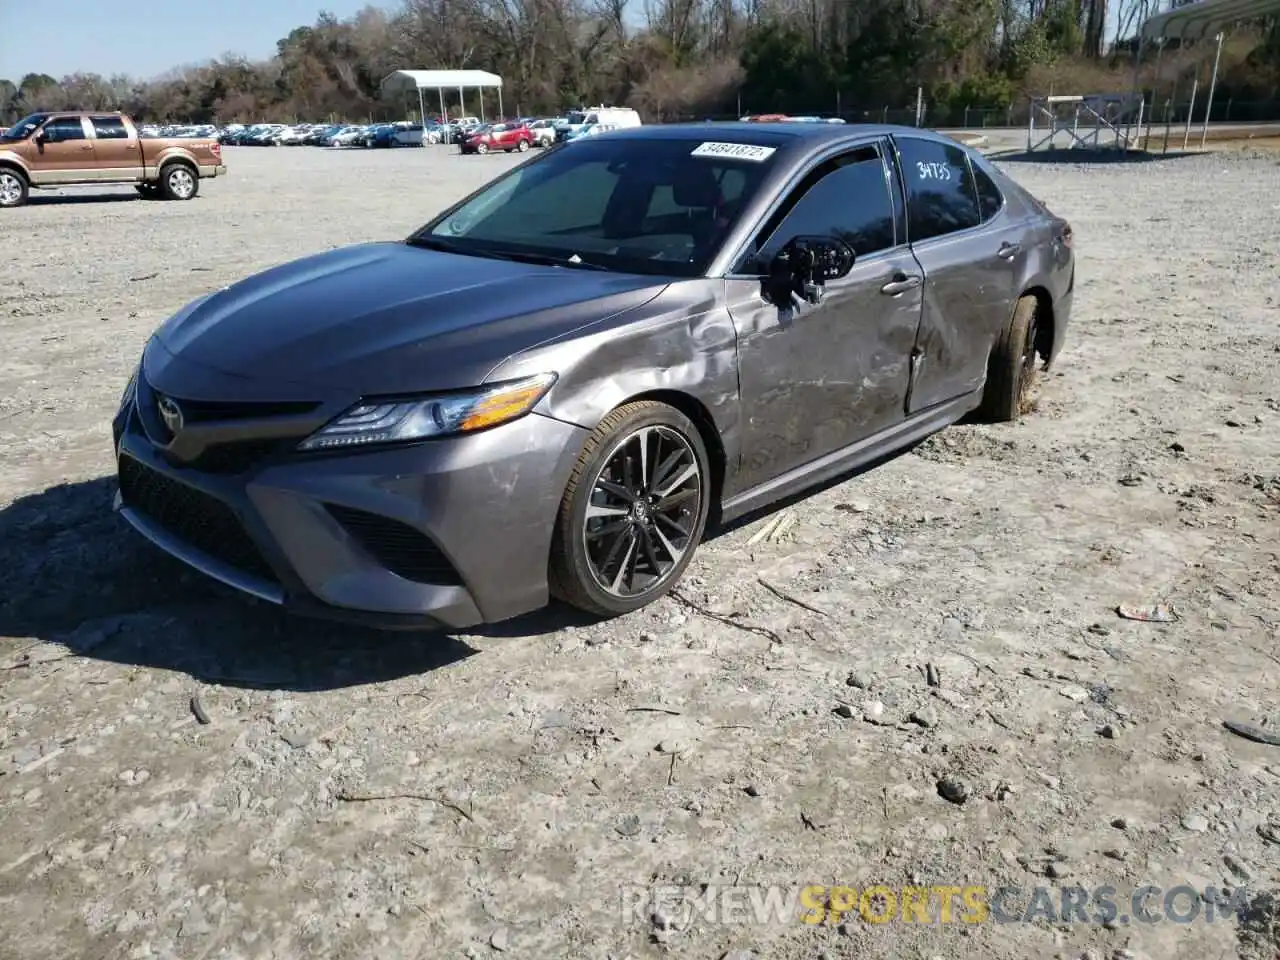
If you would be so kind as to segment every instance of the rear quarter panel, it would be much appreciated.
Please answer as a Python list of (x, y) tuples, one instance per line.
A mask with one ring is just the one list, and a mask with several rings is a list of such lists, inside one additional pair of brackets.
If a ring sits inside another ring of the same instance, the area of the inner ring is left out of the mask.
[(221, 155), (221, 147), (215, 138), (144, 138), (140, 141), (144, 163), (144, 176), (148, 179), (158, 178), (161, 167), (170, 160), (181, 159), (196, 167), (201, 178), (215, 176), (224, 171)]
[[(1053, 338), (1049, 359), (1051, 363), (1061, 350), (1072, 311), (1075, 281), (1075, 251), (1061, 242), (1062, 229), (1066, 221), (1054, 213), (1044, 201), (999, 168), (994, 168), (998, 175), (997, 182), (1010, 204), (1022, 212), (1026, 226), (1025, 246), (1028, 251), (1021, 286), (1023, 291), (1039, 288), (1048, 293), (1053, 311)], [(990, 172), (992, 167), (989, 163), (985, 168)]]

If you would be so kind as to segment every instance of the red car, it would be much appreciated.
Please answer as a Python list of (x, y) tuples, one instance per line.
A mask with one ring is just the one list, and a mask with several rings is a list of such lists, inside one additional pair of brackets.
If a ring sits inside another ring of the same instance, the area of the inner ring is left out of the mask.
[(481, 154), (500, 150), (506, 152), (518, 151), (525, 152), (534, 144), (534, 134), (526, 124), (517, 122), (484, 125), (474, 130), (461, 144), (461, 152)]

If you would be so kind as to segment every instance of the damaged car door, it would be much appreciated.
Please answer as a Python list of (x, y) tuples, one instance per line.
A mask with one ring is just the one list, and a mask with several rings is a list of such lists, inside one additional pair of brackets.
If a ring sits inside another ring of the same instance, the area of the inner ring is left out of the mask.
[(910, 245), (924, 272), (923, 308), (919, 336), (912, 354), (912, 388), (907, 411), (913, 414), (979, 390), (985, 382), (988, 361), (995, 338), (1008, 323), (1019, 292), (1017, 282), (1027, 254), (1021, 245), (1023, 225), (1003, 213), (1003, 200), (996, 185), (958, 146), (920, 137), (895, 136), (898, 163), (906, 190)]
[[(845, 147), (811, 163), (761, 225), (726, 280), (726, 301), (738, 334), (743, 436), (739, 488), (745, 491), (769, 481), (785, 482), (784, 474), (899, 424), (904, 419), (910, 355), (921, 315), (922, 273), (906, 242), (905, 215), (885, 138)], [(770, 277), (778, 271), (779, 255), (795, 250), (795, 241), (825, 237), (852, 249), (853, 265), (843, 276), (825, 281), (818, 297), (769, 295)]]

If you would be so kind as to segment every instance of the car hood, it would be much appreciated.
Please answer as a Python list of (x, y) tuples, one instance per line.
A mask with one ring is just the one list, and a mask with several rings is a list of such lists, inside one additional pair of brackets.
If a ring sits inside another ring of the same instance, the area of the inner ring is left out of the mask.
[(240, 380), (306, 384), (317, 390), (383, 394), (459, 388), (478, 384), (500, 362), (517, 352), (648, 302), (668, 284), (657, 277), (534, 265), (426, 250), (401, 243), (373, 243), (342, 248), (285, 264), (231, 285), (180, 310), (157, 331), (157, 340), (183, 366), (216, 370)]

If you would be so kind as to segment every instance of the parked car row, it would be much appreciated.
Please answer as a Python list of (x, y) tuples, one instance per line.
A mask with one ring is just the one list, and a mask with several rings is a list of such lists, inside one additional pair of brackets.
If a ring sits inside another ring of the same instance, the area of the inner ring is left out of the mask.
[(217, 138), (219, 131), (216, 125), (208, 124), (199, 124), (195, 125), (187, 124), (143, 124), (136, 129), (140, 138), (189, 139)]
[(636, 110), (630, 108), (608, 107), (602, 105), (594, 108), (569, 111), (566, 115), (552, 118), (522, 118), (518, 120), (480, 126), (467, 132), (459, 145), (463, 154), (483, 154), (496, 151), (510, 152), (515, 151), (523, 152), (534, 146), (549, 146), (599, 134), (610, 130), (629, 129), (641, 126), (643, 122)]
[(452, 142), (461, 142), (469, 131), (481, 126), (480, 119), (469, 117), (446, 123), (430, 120), (425, 125), (414, 120), (363, 125), (342, 123), (322, 124), (299, 124), (263, 123), (250, 125), (230, 124), (215, 134), (224, 145), (250, 146), (315, 146), (381, 148), (408, 146), (413, 147)]
[(486, 123), (475, 117), (465, 117), (445, 122), (430, 118), (424, 125), (413, 120), (365, 125), (340, 124), (299, 124), (263, 123), (250, 125), (232, 124), (211, 133), (224, 145), (249, 146), (296, 146), (303, 145), (337, 147), (385, 148), (405, 146), (415, 147), (445, 143), (458, 143), (464, 153), (485, 153), (491, 151), (523, 151), (535, 146), (549, 146), (556, 142), (557, 125), (565, 118), (542, 118), (530, 117)]
[(798, 123), (818, 123), (843, 124), (847, 122), (841, 118), (829, 118), (817, 116), (794, 116), (783, 114), (764, 114), (762, 115), (748, 115), (740, 118), (740, 122), (757, 123), (789, 122)]
[(596, 135), (610, 130), (635, 128), (643, 124), (636, 110), (629, 108), (601, 106), (570, 111), (564, 117), (556, 118), (553, 124), (555, 142), (566, 142), (585, 136)]
[[(547, 146), (616, 129), (625, 129), (643, 125), (635, 109), (604, 106), (571, 110), (559, 117), (526, 117), (485, 123), (473, 116), (443, 121), (433, 118), (425, 124), (406, 121), (361, 125), (342, 123), (282, 123), (232, 124), (222, 127), (211, 124), (141, 124), (137, 129), (141, 138), (186, 139), (216, 138), (223, 145), (260, 146), (295, 146), (299, 145), (374, 148), (458, 143), (464, 153), (484, 153), (494, 150), (519, 150), (534, 146)], [(773, 122), (844, 123), (843, 119), (779, 114), (742, 116), (742, 122)]]
[(214, 138), (222, 145), (249, 146), (309, 146), (374, 148), (415, 147), (446, 143), (459, 145), (461, 153), (522, 152), (536, 146), (544, 147), (611, 130), (638, 127), (643, 123), (635, 109), (603, 106), (573, 110), (556, 117), (526, 117), (503, 119), (487, 123), (472, 115), (455, 119), (429, 118), (424, 124), (413, 120), (372, 124), (263, 122), (254, 124), (202, 125), (145, 124), (139, 128), (139, 136), (150, 138)]

